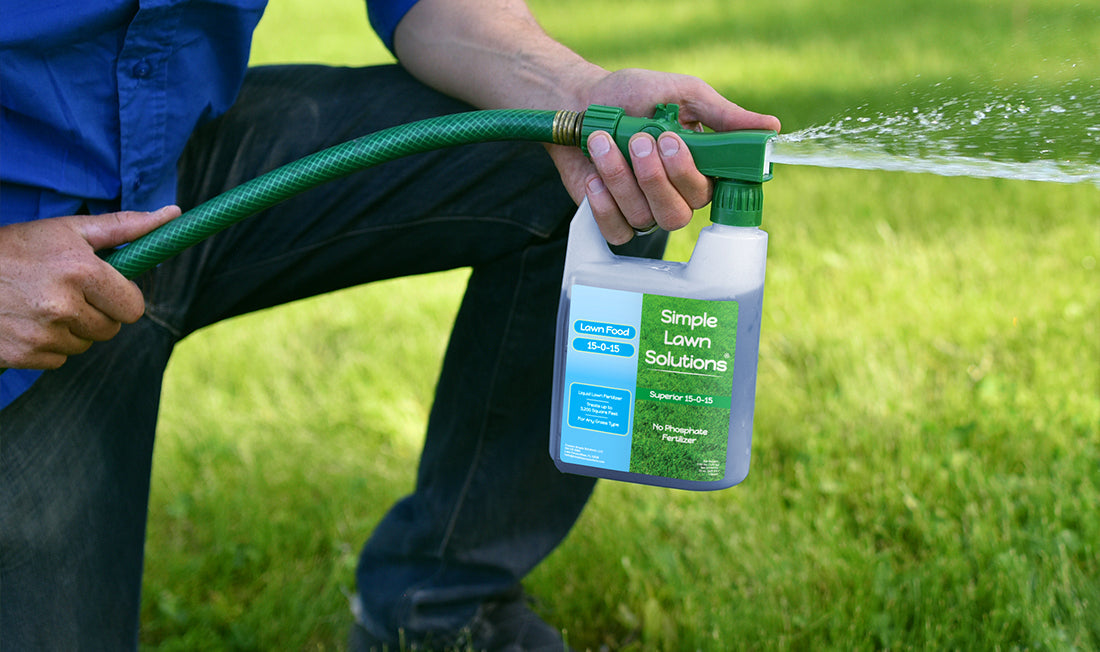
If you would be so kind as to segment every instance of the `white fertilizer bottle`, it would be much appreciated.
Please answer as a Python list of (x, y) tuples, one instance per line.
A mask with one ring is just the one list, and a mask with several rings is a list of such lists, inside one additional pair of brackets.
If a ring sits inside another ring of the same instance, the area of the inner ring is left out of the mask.
[(698, 136), (742, 135), (729, 149), (753, 159), (747, 181), (718, 177), (711, 213), (712, 224), (702, 229), (689, 260), (683, 263), (617, 256), (609, 250), (585, 201), (571, 224), (558, 318), (549, 454), (560, 471), (630, 482), (692, 490), (723, 489), (744, 481), (749, 467), (768, 234), (761, 229), (762, 182), (771, 176), (766, 150), (774, 132), (729, 132)]

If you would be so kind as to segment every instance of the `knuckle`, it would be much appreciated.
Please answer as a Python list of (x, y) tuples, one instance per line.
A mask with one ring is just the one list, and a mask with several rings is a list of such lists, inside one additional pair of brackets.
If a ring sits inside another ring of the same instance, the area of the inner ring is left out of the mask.
[(609, 221), (598, 222), (601, 233), (606, 241), (610, 244), (615, 245), (623, 244), (629, 241), (633, 236), (633, 230), (620, 219)]
[(712, 191), (710, 181), (704, 177), (700, 178), (697, 173), (694, 175), (689, 175), (677, 179), (675, 185), (687, 207), (693, 210), (697, 210), (704, 207), (710, 202)]
[(59, 281), (72, 285), (78, 285), (90, 278), (95, 278), (100, 272), (103, 261), (93, 255), (90, 250), (68, 255), (64, 261), (65, 265), (58, 275)]
[(686, 204), (681, 204), (679, 208), (669, 210), (666, 214), (666, 222), (662, 225), (668, 230), (674, 230), (686, 227), (691, 222), (693, 215), (693, 209)]
[(605, 157), (600, 159), (594, 159), (594, 163), (596, 170), (599, 175), (606, 183), (610, 184), (623, 181), (632, 177), (630, 168), (625, 159), (619, 158), (617, 160), (611, 157)]
[(630, 241), (634, 236), (632, 229), (619, 229), (609, 236), (605, 234), (605, 238), (610, 245), (623, 245)]
[(42, 297), (37, 303), (36, 309), (42, 320), (46, 322), (54, 324), (72, 322), (77, 318), (79, 311), (73, 300), (70, 296), (54, 296)]
[(24, 331), (21, 335), (21, 340), (24, 344), (25, 355), (30, 356), (39, 353), (49, 351), (52, 347), (54, 343), (54, 337), (50, 329), (44, 328), (35, 328)]
[(22, 349), (13, 345), (0, 346), (0, 367), (9, 368), (22, 368), (26, 363), (26, 354)]
[(698, 210), (703, 208), (710, 203), (709, 193), (700, 193), (700, 194), (688, 200), (688, 206), (693, 210)]
[(120, 332), (122, 323), (118, 322), (110, 322), (110, 324), (104, 328), (100, 336), (100, 341), (105, 341), (113, 338)]
[(648, 206), (638, 206), (629, 211), (626, 217), (628, 223), (634, 228), (647, 228), (653, 224), (655, 220), (652, 212)]
[[(590, 184), (587, 196), (592, 211), (594, 216), (598, 222), (608, 221), (617, 216), (618, 212), (617, 206), (611, 198), (602, 180), (597, 184)], [(594, 187), (599, 189), (594, 191)]]
[(50, 354), (52, 355), (43, 356), (30, 364), (34, 368), (39, 368), (45, 370), (55, 370), (60, 368), (67, 360), (67, 356), (60, 354)]
[(127, 301), (120, 305), (120, 309), (118, 317), (118, 321), (124, 323), (131, 324), (137, 321), (144, 315), (145, 309), (144, 297), (139, 293), (135, 296), (129, 297)]
[(653, 212), (656, 217), (655, 221), (665, 230), (672, 231), (688, 226), (694, 216), (694, 211), (682, 197), (677, 194), (664, 196), (659, 201), (655, 203)]
[(663, 182), (667, 182), (667, 176), (662, 166), (640, 165), (635, 165), (635, 175), (639, 183), (643, 187), (658, 184)]
[(622, 216), (617, 209), (610, 214), (594, 210), (593, 214), (600, 231), (604, 238), (609, 244), (616, 245), (624, 244), (630, 240), (633, 236), (633, 230), (624, 220)]
[(609, 188), (618, 188), (631, 183), (632, 175), (630, 169), (624, 165), (610, 165), (605, 168), (600, 170), (600, 175)]

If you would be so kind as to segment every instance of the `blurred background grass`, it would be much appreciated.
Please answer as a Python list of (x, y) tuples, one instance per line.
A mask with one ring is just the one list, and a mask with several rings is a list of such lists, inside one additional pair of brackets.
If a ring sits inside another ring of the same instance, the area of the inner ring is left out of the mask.
[[(704, 495), (604, 481), (571, 537), (527, 581), (542, 610), (579, 648), (629, 650), (828, 649), (1100, 649), (1100, 277), (1100, 192), (1092, 186), (780, 166), (766, 190), (765, 228), (771, 233), (752, 470), (745, 485)], [(351, 618), (347, 605), (358, 548), (391, 503), (411, 488), (436, 372), (467, 273), (457, 271), (359, 288), (232, 320), (182, 342), (169, 368), (154, 468), (140, 641), (147, 649), (341, 649)], [(917, 91), (991, 93), (1018, 84), (1055, 92), (1065, 84), (1099, 81), (1100, 11), (1088, 3), (1053, 0), (757, 3), (711, 0), (688, 3), (535, 1), (533, 7), (548, 31), (605, 67), (651, 67), (699, 75), (747, 108), (777, 114), (788, 132), (833, 120), (860, 105), (896, 111)], [(255, 63), (306, 61), (359, 65), (390, 60), (367, 26), (362, 3), (273, 0), (254, 42)], [(669, 258), (686, 259), (698, 224), (673, 237)]]

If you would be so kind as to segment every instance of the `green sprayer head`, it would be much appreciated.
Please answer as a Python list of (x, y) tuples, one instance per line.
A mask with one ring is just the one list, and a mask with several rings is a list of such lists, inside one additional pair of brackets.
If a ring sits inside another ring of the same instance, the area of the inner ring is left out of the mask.
[(676, 132), (687, 145), (700, 172), (715, 179), (716, 183), (711, 212), (711, 220), (718, 223), (739, 226), (758, 226), (761, 222), (762, 200), (762, 183), (773, 178), (770, 157), (770, 142), (778, 136), (774, 130), (746, 130), (723, 132), (699, 132), (683, 127), (679, 121), (679, 107), (674, 104), (658, 104), (652, 118), (626, 116), (622, 108), (592, 105), (585, 111), (581, 125), (579, 145), (587, 156), (587, 139), (594, 131), (606, 131), (629, 161), (628, 142), (635, 133), (643, 132), (651, 134), (655, 138), (665, 131)]

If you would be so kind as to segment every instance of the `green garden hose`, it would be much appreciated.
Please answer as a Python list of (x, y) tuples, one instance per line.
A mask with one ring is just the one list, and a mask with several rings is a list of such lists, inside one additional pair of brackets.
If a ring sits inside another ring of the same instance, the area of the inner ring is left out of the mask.
[(334, 146), (285, 165), (223, 193), (186, 212), (179, 217), (110, 254), (105, 260), (126, 277), (132, 279), (191, 246), (258, 212), (304, 191), (363, 169), (405, 156), (456, 145), (507, 140), (579, 145), (581, 113), (569, 111), (509, 110), (476, 111), (437, 117), (386, 129)]
[[(691, 150), (698, 170), (720, 181), (739, 181), (757, 185), (771, 177), (766, 145), (776, 134), (765, 130), (700, 134), (679, 125), (677, 106), (659, 104), (654, 118), (633, 118), (625, 116), (622, 109), (592, 105), (585, 112), (508, 109), (475, 111), (438, 117), (385, 129), (329, 148), (284, 165), (213, 198), (106, 256), (106, 261), (130, 280), (199, 242), (260, 211), (321, 184), (400, 157), (458, 145), (500, 141), (527, 141), (580, 147), (587, 154), (585, 140), (594, 130), (606, 130), (626, 156), (631, 135), (643, 131), (656, 137), (664, 131), (676, 130)], [(744, 212), (739, 208), (720, 206), (715, 210), (736, 215)]]
[[(408, 155), (465, 144), (499, 141), (527, 141), (580, 146), (582, 113), (563, 110), (559, 111), (505, 109), (476, 111), (437, 117), (386, 129), (328, 148), (285, 165), (227, 191), (184, 213), (179, 217), (108, 255), (105, 260), (128, 279), (132, 279), (188, 248), (254, 214), (304, 191), (363, 169)], [(0, 375), (7, 370), (0, 366)]]

